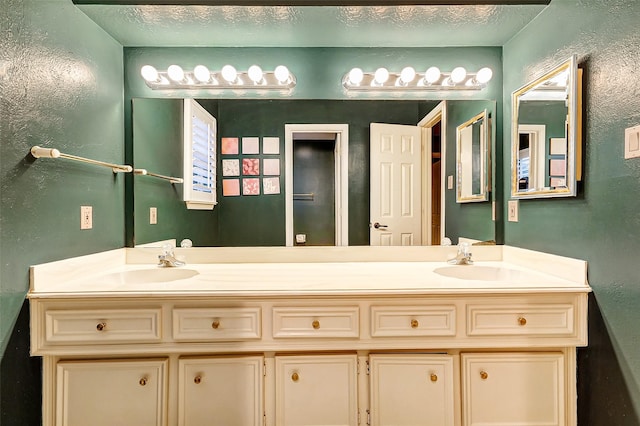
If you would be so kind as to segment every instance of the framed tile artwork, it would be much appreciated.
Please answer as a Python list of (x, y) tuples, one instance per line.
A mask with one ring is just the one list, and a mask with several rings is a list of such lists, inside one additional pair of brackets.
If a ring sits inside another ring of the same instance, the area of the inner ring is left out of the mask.
[(260, 195), (260, 184), (259, 186), (260, 179), (258, 178), (245, 178), (241, 181), (243, 181), (243, 189), (242, 194), (245, 195)]
[(280, 176), (280, 159), (276, 158), (272, 159), (263, 159), (263, 175), (274, 176)]
[(238, 137), (222, 137), (221, 140), (221, 154), (225, 155), (234, 154), (239, 154), (238, 145)]
[(223, 176), (240, 176), (240, 169), (239, 165), (240, 161), (239, 159), (222, 159), (222, 168)]
[(255, 158), (244, 158), (242, 161), (242, 175), (260, 175), (260, 164), (259, 159)]
[(279, 194), (280, 192), (280, 178), (278, 177), (271, 177), (267, 178), (263, 178), (263, 193), (266, 195)]
[(243, 137), (242, 140), (242, 154), (259, 154), (259, 138), (257, 137)]
[(240, 196), (240, 188), (239, 184), (240, 180), (238, 179), (223, 179), (222, 184), (222, 188), (223, 196)]
[(280, 152), (279, 148), (280, 146), (280, 138), (278, 137), (264, 137), (263, 140), (263, 154), (279, 154)]

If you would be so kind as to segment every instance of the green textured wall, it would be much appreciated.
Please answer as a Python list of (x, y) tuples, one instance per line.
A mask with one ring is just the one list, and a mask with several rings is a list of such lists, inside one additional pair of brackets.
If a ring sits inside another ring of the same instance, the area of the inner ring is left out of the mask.
[[(460, 236), (484, 241), (496, 239), (496, 230), (495, 223), (492, 219), (492, 202), (495, 198), (495, 191), (491, 191), (488, 202), (456, 203), (456, 190), (447, 190), (445, 200), (445, 233), (456, 245)], [(486, 109), (489, 116), (490, 134), (495, 136), (496, 116), (496, 101), (469, 101), (467, 102), (447, 102), (447, 120), (446, 172), (446, 176), (452, 175), (456, 179), (456, 162), (457, 128), (458, 127)], [(496, 161), (501, 164), (500, 157), (496, 158), (495, 140), (493, 136), (489, 151), (492, 158), (489, 168), (495, 168)], [(490, 186), (495, 186), (493, 180)]]
[[(124, 243), (124, 188), (122, 176), (114, 176), (110, 170), (63, 160), (33, 159), (28, 153), (31, 146), (38, 145), (58, 148), (62, 152), (118, 163), (123, 162), (123, 68), (122, 47), (66, 0), (3, 0), (1, 8), (0, 70), (0, 183), (1, 187), (0, 246), (0, 351), (3, 355), (1, 367), (1, 412), (0, 423), (34, 425), (40, 422), (39, 358), (29, 359), (27, 338), (29, 333), (27, 307), (23, 308), (24, 296), (29, 288), (29, 265), (121, 247)], [(80, 231), (80, 205), (93, 205), (93, 230)]]
[[(635, 0), (554, 0), (547, 9), (504, 47), (504, 134), (509, 136), (511, 115), (511, 92), (538, 76), (540, 72), (577, 54), (583, 70), (585, 164), (583, 184), (576, 199), (520, 200), (519, 223), (505, 223), (505, 244), (513, 245), (587, 260), (589, 281), (594, 291), (590, 306), (590, 347), (579, 352), (579, 425), (596, 425), (637, 426), (640, 422), (640, 339), (637, 326), (640, 322), (640, 273), (637, 265), (640, 246), (640, 159), (623, 160), (624, 128), (640, 124), (640, 79), (636, 76), (640, 57), (640, 34), (637, 30), (640, 19), (640, 4)], [(505, 152), (510, 152), (510, 138), (505, 138)], [(508, 176), (510, 162), (504, 161), (504, 172)], [(504, 181), (504, 190), (509, 193), (509, 182)]]

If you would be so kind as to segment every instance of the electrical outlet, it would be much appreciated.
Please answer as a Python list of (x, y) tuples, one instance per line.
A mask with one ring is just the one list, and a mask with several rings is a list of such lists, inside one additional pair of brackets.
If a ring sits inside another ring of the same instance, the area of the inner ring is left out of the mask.
[(92, 206), (81, 206), (81, 219), (80, 228), (81, 230), (92, 229)]
[(625, 159), (640, 157), (640, 126), (636, 126), (629, 128), (625, 129)]
[(306, 242), (306, 234), (296, 234), (296, 243), (299, 244), (305, 244)]
[(518, 222), (518, 200), (512, 200), (508, 201), (508, 221), (513, 222)]
[(149, 216), (149, 222), (152, 226), (153, 225), (157, 224), (157, 208), (155, 207), (150, 207)]

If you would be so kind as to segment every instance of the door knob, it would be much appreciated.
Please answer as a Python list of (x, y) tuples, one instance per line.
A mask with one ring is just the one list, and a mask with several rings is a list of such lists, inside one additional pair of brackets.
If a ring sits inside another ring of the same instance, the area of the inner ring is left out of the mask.
[(385, 228), (389, 227), (387, 225), (383, 225), (378, 222), (375, 222), (373, 225), (373, 227), (376, 229)]

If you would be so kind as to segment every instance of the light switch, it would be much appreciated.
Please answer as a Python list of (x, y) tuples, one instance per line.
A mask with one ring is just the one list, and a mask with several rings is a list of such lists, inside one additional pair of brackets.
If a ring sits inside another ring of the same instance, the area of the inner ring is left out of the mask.
[(625, 159), (640, 157), (640, 126), (636, 126), (625, 129), (625, 150), (624, 148), (625, 155)]
[(509, 200), (508, 203), (508, 221), (513, 222), (518, 222), (518, 200)]
[(452, 188), (453, 190), (453, 175), (449, 175), (447, 178), (447, 189), (451, 190)]

